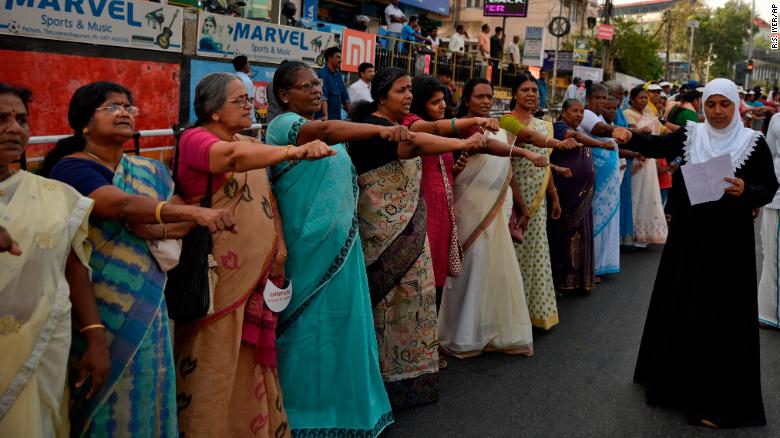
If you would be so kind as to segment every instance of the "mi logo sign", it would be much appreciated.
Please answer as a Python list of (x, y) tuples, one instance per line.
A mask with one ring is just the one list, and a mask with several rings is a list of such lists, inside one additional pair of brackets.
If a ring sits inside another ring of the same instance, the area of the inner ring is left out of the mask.
[(343, 49), (341, 70), (347, 72), (357, 72), (360, 64), (364, 62), (374, 63), (375, 53), (375, 43), (376, 45), (375, 35), (350, 29), (344, 29), (342, 37), (343, 44), (342, 51)]

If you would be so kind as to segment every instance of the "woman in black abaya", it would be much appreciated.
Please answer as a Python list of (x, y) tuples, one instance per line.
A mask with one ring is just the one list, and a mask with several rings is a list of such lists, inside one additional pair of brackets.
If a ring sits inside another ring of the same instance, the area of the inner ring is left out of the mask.
[(739, 100), (735, 84), (727, 79), (716, 79), (706, 86), (703, 97), (706, 122), (698, 124), (690, 122), (675, 133), (663, 137), (636, 135), (626, 146), (648, 157), (669, 158), (684, 156), (686, 163), (699, 163), (728, 153), (736, 170), (735, 178), (726, 178), (730, 184), (721, 200), (691, 206), (682, 172), (676, 172), (669, 200), (672, 221), (656, 279), (633, 380), (645, 387), (648, 403), (686, 409), (691, 424), (715, 427), (740, 427), (766, 424), (761, 392), (757, 314), (757, 281), (752, 210), (770, 202), (778, 188), (771, 155), (763, 136), (742, 126), (738, 110)]

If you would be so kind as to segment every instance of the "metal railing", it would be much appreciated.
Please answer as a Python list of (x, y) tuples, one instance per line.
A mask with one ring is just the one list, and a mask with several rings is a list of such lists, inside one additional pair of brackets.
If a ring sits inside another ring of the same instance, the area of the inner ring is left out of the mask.
[[(403, 69), (413, 75), (429, 74), (435, 76), (445, 68), (452, 73), (452, 80), (456, 82), (465, 82), (472, 78), (483, 77), (491, 80), (494, 87), (505, 88), (510, 88), (517, 74), (511, 70), (519, 70), (514, 66), (500, 59), (489, 58), (485, 59), (475, 54), (465, 54), (455, 53), (443, 48), (434, 49), (429, 45), (423, 43), (401, 40), (387, 36), (377, 36), (377, 40), (375, 56), (375, 69), (394, 67)], [(488, 78), (489, 66), (495, 67)]]

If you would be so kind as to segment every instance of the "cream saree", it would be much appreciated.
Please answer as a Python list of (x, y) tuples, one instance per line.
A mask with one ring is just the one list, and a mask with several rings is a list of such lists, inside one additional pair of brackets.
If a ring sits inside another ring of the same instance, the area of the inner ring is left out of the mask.
[[(448, 278), (444, 291), (439, 316), (439, 344), (449, 353), (458, 357), (474, 356), (486, 351), (498, 351), (510, 354), (532, 354), (532, 327), (525, 296), (522, 276), (508, 227), (512, 204), (509, 182), (511, 175), (509, 158), (479, 154), (471, 157), (466, 167), (455, 179), (454, 196), (459, 237), (464, 249), (463, 271), (458, 278)], [(506, 132), (502, 130), (498, 136), (506, 142)]]
[(71, 342), (71, 307), (64, 266), (71, 249), (83, 264), (88, 267), (89, 251), (85, 245), (88, 229), (88, 219), (93, 202), (66, 185), (21, 171), (0, 183), (0, 221), (22, 248), (23, 254), (19, 257), (0, 252), (0, 352), (0, 428), (0, 437), (68, 437), (68, 414), (66, 381), (67, 365)]
[[(655, 159), (647, 158), (643, 164), (634, 159), (634, 168), (632, 172), (632, 210), (634, 225), (634, 237), (636, 242), (665, 244), (668, 231), (660, 191), (657, 168)], [(624, 112), (628, 123), (636, 125), (637, 129), (641, 129), (645, 127), (650, 127), (653, 135), (660, 135), (661, 127), (657, 118), (647, 110), (640, 115), (634, 108), (630, 108)]]

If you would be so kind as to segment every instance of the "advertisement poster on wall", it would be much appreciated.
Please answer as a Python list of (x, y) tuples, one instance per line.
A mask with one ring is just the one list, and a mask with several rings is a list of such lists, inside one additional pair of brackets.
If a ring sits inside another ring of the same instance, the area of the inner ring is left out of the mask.
[(544, 53), (544, 38), (545, 28), (543, 27), (528, 26), (526, 29), (526, 34), (524, 43), (523, 64), (530, 66), (542, 66)]
[(206, 13), (199, 13), (199, 19), (197, 55), (201, 56), (230, 59), (240, 54), (247, 56), (250, 62), (258, 62), (278, 64), (285, 60), (300, 60), (312, 66), (324, 66), (324, 50), (334, 44), (334, 38), (331, 34), (300, 28), (277, 25), (265, 22)]
[(47, 0), (35, 1), (8, 0), (0, 4), (0, 34), (102, 45), (174, 52), (182, 52), (182, 8), (145, 1), (122, 0), (100, 1)]
[[(254, 110), (258, 120), (264, 119), (267, 115), (268, 107), (268, 97), (266, 93), (266, 87), (272, 83), (276, 68), (250, 65), (251, 69), (250, 77), (255, 87), (254, 94)], [(191, 100), (195, 93), (195, 89), (198, 83), (201, 79), (209, 74), (219, 72), (236, 73), (231, 62), (227, 62), (200, 60), (192, 60), (190, 67), (190, 92)], [(190, 123), (194, 123), (196, 119), (193, 105), (190, 105)]]

